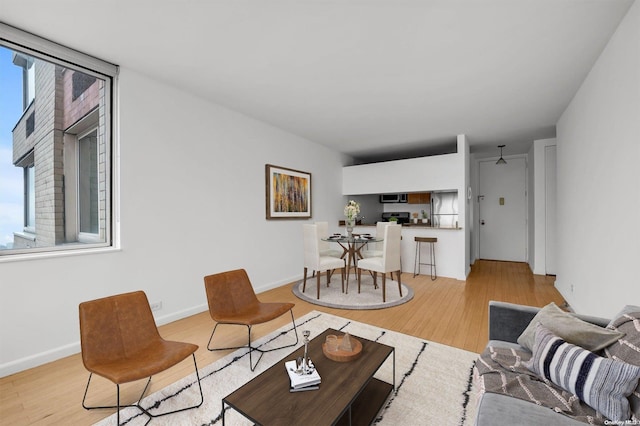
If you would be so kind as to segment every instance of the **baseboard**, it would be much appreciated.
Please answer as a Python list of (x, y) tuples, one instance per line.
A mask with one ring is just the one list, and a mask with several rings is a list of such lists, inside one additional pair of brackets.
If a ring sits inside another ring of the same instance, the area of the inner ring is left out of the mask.
[[(79, 339), (78, 341), (52, 349), (47, 351), (32, 355), (0, 365), (0, 377), (4, 377), (13, 374), (70, 356), (80, 353), (81, 349)], [(207, 304), (201, 304), (196, 306), (176, 312), (154, 318), (158, 326), (164, 325), (183, 318), (200, 313), (208, 309)]]
[(256, 287), (254, 283), (254, 290), (256, 294), (258, 294), (281, 286), (298, 282), (303, 279), (303, 275), (301, 274), (296, 276), (262, 285)]
[(55, 361), (68, 356), (76, 354), (80, 352), (80, 341), (72, 343), (37, 354), (32, 355), (0, 365), (0, 377), (4, 377), (51, 362)]
[[(0, 377), (4, 377), (32, 368), (69, 356), (80, 353), (81, 349), (79, 339), (78, 341), (43, 352), (22, 358), (0, 365)], [(164, 325), (208, 310), (207, 303), (194, 306), (183, 310), (170, 313), (160, 316), (154, 317), (158, 326)], [(254, 289), (256, 293), (264, 292), (302, 279), (302, 274), (300, 276), (266, 284)]]
[(207, 304), (201, 304), (183, 310), (156, 317), (154, 316), (155, 321), (158, 326), (164, 325), (187, 317), (198, 314), (207, 310), (208, 310)]

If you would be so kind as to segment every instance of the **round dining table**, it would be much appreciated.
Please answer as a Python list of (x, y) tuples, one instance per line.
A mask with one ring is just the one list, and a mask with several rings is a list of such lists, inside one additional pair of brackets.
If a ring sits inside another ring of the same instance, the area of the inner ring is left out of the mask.
[(352, 264), (355, 273), (357, 270), (357, 260), (363, 258), (362, 249), (369, 243), (380, 242), (384, 239), (371, 236), (368, 234), (355, 234), (351, 237), (339, 234), (335, 234), (333, 235), (322, 239), (323, 241), (334, 242), (338, 244), (342, 247), (343, 251), (341, 258), (347, 257), (347, 272), (346, 270), (347, 278), (347, 294), (348, 292), (348, 286), (350, 270)]

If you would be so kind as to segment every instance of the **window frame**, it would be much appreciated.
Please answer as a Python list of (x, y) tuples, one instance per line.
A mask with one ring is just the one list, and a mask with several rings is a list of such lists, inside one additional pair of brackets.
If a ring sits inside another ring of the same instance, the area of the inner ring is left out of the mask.
[(0, 250), (0, 262), (13, 259), (20, 259), (53, 255), (82, 254), (92, 252), (109, 251), (120, 248), (118, 215), (119, 205), (118, 179), (119, 173), (117, 130), (117, 91), (119, 67), (115, 65), (50, 41), (0, 22), (0, 45), (17, 52), (95, 77), (104, 81), (104, 140), (106, 144), (104, 164), (106, 169), (105, 184), (105, 209), (107, 217), (104, 232), (104, 241), (96, 241), (96, 235), (83, 233), (82, 239), (79, 234), (77, 241), (51, 246)]

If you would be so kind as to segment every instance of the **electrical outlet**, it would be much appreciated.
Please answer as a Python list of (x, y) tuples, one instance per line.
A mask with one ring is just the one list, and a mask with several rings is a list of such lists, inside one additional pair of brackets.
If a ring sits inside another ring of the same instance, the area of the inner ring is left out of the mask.
[(157, 311), (162, 309), (162, 301), (158, 301), (156, 302), (150, 303), (151, 310), (153, 311)]

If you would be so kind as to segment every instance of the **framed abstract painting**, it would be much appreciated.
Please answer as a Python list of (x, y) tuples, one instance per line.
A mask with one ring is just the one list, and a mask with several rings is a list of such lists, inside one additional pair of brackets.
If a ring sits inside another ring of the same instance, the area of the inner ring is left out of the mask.
[(306, 219), (311, 218), (311, 174), (305, 172), (267, 164), (265, 168), (266, 170), (266, 219)]

